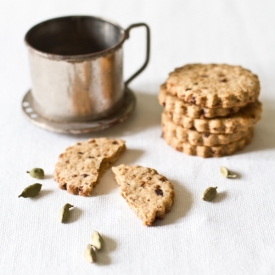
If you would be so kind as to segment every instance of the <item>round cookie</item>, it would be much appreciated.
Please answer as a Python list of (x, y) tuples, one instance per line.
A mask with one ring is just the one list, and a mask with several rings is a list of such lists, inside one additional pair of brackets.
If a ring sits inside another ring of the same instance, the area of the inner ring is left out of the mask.
[(174, 188), (170, 181), (165, 177), (159, 174), (156, 170), (140, 166), (129, 166), (123, 164), (112, 168), (116, 180), (120, 188), (120, 194), (126, 201), (129, 206), (143, 222), (145, 225), (150, 226), (154, 222), (156, 218), (164, 218), (165, 213), (169, 212), (174, 201)]
[(244, 129), (243, 131), (235, 132), (231, 134), (215, 134), (204, 132), (200, 132), (182, 127), (177, 125), (171, 121), (167, 114), (162, 113), (162, 135), (166, 139), (170, 139), (175, 138), (183, 142), (188, 142), (192, 145), (208, 146), (221, 145), (227, 144), (238, 140), (244, 137), (249, 134), (249, 129)]
[(258, 122), (261, 117), (262, 106), (260, 102), (256, 101), (255, 103), (252, 103), (243, 108), (237, 113), (230, 115), (226, 117), (218, 118), (206, 119), (208, 118), (202, 119), (198, 119), (180, 115), (169, 112), (165, 112), (168, 117), (176, 124), (185, 128), (191, 129), (200, 132), (207, 132), (215, 134), (224, 133), (228, 134), (245, 130), (253, 126)]
[(237, 151), (243, 149), (246, 145), (250, 143), (253, 135), (253, 128), (250, 128), (249, 131), (248, 135), (239, 140), (225, 145), (205, 146), (201, 146), (191, 145), (191, 144), (187, 142), (183, 142), (179, 140), (175, 137), (166, 137), (164, 134), (164, 138), (167, 144), (171, 146), (178, 151), (185, 153), (189, 155), (199, 156), (204, 158), (213, 157), (219, 157), (227, 155), (231, 155)]
[(174, 72), (170, 73), (166, 82), (167, 90), (170, 94), (177, 96), (180, 99), (186, 102), (203, 107), (214, 108), (229, 108), (239, 106), (244, 106), (251, 102), (255, 102), (259, 95), (260, 89), (260, 84), (257, 76), (240, 66), (232, 66), (225, 64), (189, 64), (180, 68), (176, 68)]
[(207, 118), (222, 117), (226, 116), (230, 114), (236, 113), (243, 107), (235, 106), (237, 107), (225, 108), (210, 108), (198, 106), (190, 103), (188, 103), (182, 100), (179, 100), (177, 96), (174, 96), (168, 93), (165, 84), (161, 85), (160, 90), (158, 96), (159, 103), (164, 107), (167, 112), (172, 112), (179, 115), (183, 115), (194, 118)]

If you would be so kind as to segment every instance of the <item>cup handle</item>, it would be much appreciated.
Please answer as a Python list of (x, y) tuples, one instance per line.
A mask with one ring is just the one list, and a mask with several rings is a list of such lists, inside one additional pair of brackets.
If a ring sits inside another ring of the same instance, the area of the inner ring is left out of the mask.
[(146, 29), (146, 56), (145, 61), (141, 68), (130, 77), (125, 83), (126, 86), (136, 77), (147, 67), (150, 57), (150, 29), (148, 25), (144, 23), (137, 23), (129, 26), (125, 31), (126, 35), (126, 39), (128, 39), (130, 37), (130, 33), (131, 29), (138, 27), (145, 27)]

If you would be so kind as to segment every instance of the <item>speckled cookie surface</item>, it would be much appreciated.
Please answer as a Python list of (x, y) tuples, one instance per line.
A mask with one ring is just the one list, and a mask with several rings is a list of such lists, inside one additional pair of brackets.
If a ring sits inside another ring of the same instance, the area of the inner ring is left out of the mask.
[(255, 103), (252, 103), (243, 108), (237, 113), (222, 118), (202, 119), (191, 118), (186, 116), (175, 114), (171, 112), (165, 112), (170, 119), (176, 124), (185, 128), (191, 129), (195, 130), (199, 132), (207, 132), (215, 134), (220, 133), (225, 133), (227, 134), (245, 130), (254, 126), (258, 122), (261, 117), (262, 106), (260, 102), (256, 101)]
[(176, 96), (170, 95), (172, 94), (167, 93), (166, 86), (164, 83), (160, 88), (158, 96), (159, 103), (164, 107), (167, 112), (172, 112), (178, 115), (183, 115), (194, 118), (206, 118), (221, 117), (238, 112), (242, 107), (234, 106), (236, 107), (226, 108), (210, 108), (198, 106), (181, 100)]
[(99, 138), (94, 138), (87, 141), (75, 143), (74, 145), (67, 148), (64, 153), (60, 154), (55, 167), (54, 178), (56, 182), (58, 182), (60, 188), (66, 190), (70, 193), (83, 196), (90, 196), (93, 189), (102, 173), (113, 163), (117, 160), (125, 148), (125, 142), (119, 139)]
[(164, 218), (165, 213), (169, 212), (174, 200), (174, 187), (165, 177), (157, 173), (157, 171), (153, 169), (140, 166), (128, 166), (123, 164), (112, 168), (115, 178), (120, 188), (120, 194), (126, 201), (131, 208), (143, 222), (144, 225), (150, 226), (156, 218)]
[(200, 106), (211, 108), (228, 108), (247, 105), (248, 103), (255, 102), (259, 95), (260, 89), (260, 84), (257, 76), (245, 69), (239, 66), (232, 66), (224, 64), (189, 64), (180, 68), (176, 68), (174, 72), (170, 73), (166, 83), (167, 91), (173, 95), (186, 102)]
[(199, 156), (204, 158), (213, 157), (219, 157), (227, 155), (231, 155), (237, 151), (243, 149), (246, 145), (250, 143), (253, 135), (253, 128), (250, 128), (249, 131), (248, 135), (247, 135), (241, 139), (225, 145), (207, 146), (203, 146), (191, 145), (191, 144), (187, 142), (183, 142), (179, 140), (175, 137), (169, 137), (163, 136), (167, 144), (171, 146), (178, 151), (185, 153), (189, 155)]
[(162, 135), (166, 139), (170, 139), (175, 138), (183, 142), (188, 142), (192, 145), (208, 146), (221, 145), (230, 143), (238, 140), (246, 136), (249, 132), (249, 128), (242, 131), (231, 133), (233, 134), (213, 134), (205, 132), (200, 132), (193, 130), (188, 129), (181, 126), (179, 126), (172, 122), (170, 118), (164, 113), (162, 113)]

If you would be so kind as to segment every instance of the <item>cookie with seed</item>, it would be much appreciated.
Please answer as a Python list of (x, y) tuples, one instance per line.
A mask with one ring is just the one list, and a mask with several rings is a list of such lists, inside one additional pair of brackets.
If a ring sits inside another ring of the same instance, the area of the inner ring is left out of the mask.
[(99, 178), (110, 165), (114, 163), (125, 149), (125, 142), (119, 139), (101, 138), (94, 138), (83, 142), (79, 142), (67, 148), (59, 157), (55, 167), (54, 178), (56, 182), (58, 182), (60, 188), (66, 190), (70, 193), (83, 196), (91, 196), (91, 193)]
[(248, 70), (243, 68), (240, 66), (232, 66), (225, 64), (191, 64), (175, 69), (169, 76), (166, 82), (167, 91), (173, 95), (184, 101), (196, 105), (211, 108), (229, 108), (239, 106), (244, 106), (251, 102), (255, 102), (259, 95), (260, 89), (260, 84), (257, 76)]
[(125, 199), (129, 206), (143, 222), (143, 224), (148, 226), (152, 225), (156, 218), (164, 218), (165, 214), (169, 212), (174, 201), (174, 188), (171, 182), (165, 177), (159, 174), (156, 170), (140, 166), (128, 166), (123, 164), (116, 167), (111, 167), (120, 188), (120, 194)]
[(188, 142), (192, 145), (208, 146), (219, 145), (227, 144), (238, 140), (246, 136), (249, 132), (249, 128), (242, 131), (234, 132), (231, 134), (215, 134), (204, 132), (200, 132), (179, 126), (172, 122), (168, 115), (162, 112), (162, 125), (161, 123), (162, 129), (162, 136), (168, 139), (172, 138), (176, 138), (180, 141), (184, 142)]
[(243, 108), (237, 113), (230, 115), (226, 117), (218, 118), (206, 119), (208, 118), (202, 119), (190, 118), (190, 117), (179, 115), (172, 112), (165, 112), (168, 117), (176, 124), (186, 128), (195, 130), (199, 132), (207, 132), (215, 134), (220, 133), (224, 133), (228, 134), (240, 131), (243, 131), (253, 126), (260, 120), (261, 116), (262, 108), (262, 104), (258, 101), (254, 102), (256, 103), (251, 103), (244, 108)]
[(171, 112), (176, 114), (178, 115), (182, 115), (194, 118), (205, 118), (222, 117), (226, 116), (230, 114), (237, 113), (242, 107), (237, 106), (229, 108), (209, 108), (200, 106), (185, 102), (185, 101), (181, 100), (176, 96), (174, 96), (168, 93), (166, 88), (166, 84), (162, 84), (160, 88), (158, 96), (159, 103), (164, 107), (167, 112)]
[(185, 153), (189, 155), (199, 156), (204, 158), (213, 157), (219, 157), (227, 155), (231, 155), (237, 151), (243, 149), (246, 145), (250, 143), (253, 135), (253, 128), (250, 128), (248, 134), (244, 137), (239, 140), (224, 145), (206, 146), (193, 145), (188, 142), (183, 142), (178, 139), (175, 137), (169, 137), (163, 136), (167, 144), (171, 146), (178, 151)]

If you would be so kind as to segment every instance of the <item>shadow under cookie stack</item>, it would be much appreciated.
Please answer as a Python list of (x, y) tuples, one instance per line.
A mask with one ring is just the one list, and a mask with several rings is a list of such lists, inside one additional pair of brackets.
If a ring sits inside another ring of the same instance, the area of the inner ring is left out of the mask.
[(190, 64), (176, 69), (171, 73), (165, 83), (161, 85), (158, 98), (160, 103), (164, 108), (161, 119), (162, 127), (162, 136), (168, 144), (177, 150), (190, 155), (196, 155), (202, 157), (220, 157), (226, 155), (230, 155), (237, 151), (242, 149), (251, 142), (253, 134), (253, 127), (260, 120), (262, 108), (258, 98), (260, 91), (260, 84), (257, 76), (253, 74), (249, 71), (239, 66), (232, 66), (224, 64)]

